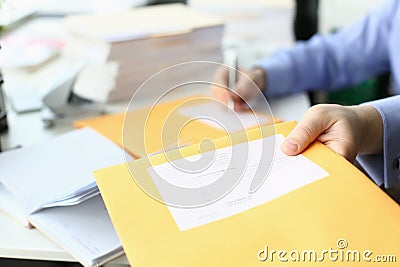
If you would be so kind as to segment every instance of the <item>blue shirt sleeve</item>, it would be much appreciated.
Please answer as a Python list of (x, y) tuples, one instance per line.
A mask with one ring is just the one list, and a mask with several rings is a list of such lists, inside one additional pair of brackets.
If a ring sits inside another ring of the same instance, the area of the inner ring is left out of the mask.
[[(400, 183), (399, 157), (400, 155), (400, 95), (367, 103), (364, 104), (374, 106), (380, 113), (382, 117), (384, 130), (383, 141), (383, 153), (376, 155), (360, 155), (357, 159), (373, 180), (379, 185), (383, 185), (387, 188), (398, 187)], [(375, 127), (372, 124), (371, 127)]]
[(391, 0), (380, 8), (372, 12), (362, 20), (333, 34), (327, 35), (316, 35), (311, 40), (304, 42), (299, 42), (289, 49), (283, 49), (257, 63), (255, 67), (262, 68), (266, 73), (268, 78), (264, 90), (268, 96), (280, 95), (314, 89), (332, 90), (345, 86), (356, 84), (372, 76), (390, 70), (390, 65), (388, 55), (388, 39), (394, 15), (398, 5), (398, 0)]

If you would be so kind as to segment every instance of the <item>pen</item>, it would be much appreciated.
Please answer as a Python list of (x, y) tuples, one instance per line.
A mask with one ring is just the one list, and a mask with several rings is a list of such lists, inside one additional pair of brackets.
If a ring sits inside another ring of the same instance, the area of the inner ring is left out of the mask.
[[(238, 61), (237, 55), (235, 55), (233, 61), (232, 67), (229, 68), (228, 84), (229, 88), (233, 93), (237, 79)], [(229, 109), (234, 110), (234, 100), (232, 96), (231, 96), (228, 101), (228, 107)]]

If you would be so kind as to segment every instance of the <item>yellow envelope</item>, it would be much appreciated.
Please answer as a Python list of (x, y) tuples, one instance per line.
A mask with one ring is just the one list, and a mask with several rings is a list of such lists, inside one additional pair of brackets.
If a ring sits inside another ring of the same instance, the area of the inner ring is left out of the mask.
[[(160, 104), (153, 107), (149, 107), (125, 113), (108, 115), (76, 121), (74, 124), (76, 128), (90, 127), (97, 131), (127, 150), (131, 154), (137, 158), (150, 154), (168, 150), (179, 147), (197, 143), (206, 138), (214, 139), (226, 135), (226, 131), (211, 126), (199, 120), (190, 120), (188, 124), (188, 117), (179, 112), (178, 107), (190, 107), (210, 101), (208, 96), (196, 95)], [(268, 123), (272, 122), (270, 119)], [(267, 116), (266, 114), (261, 116)]]
[[(397, 264), (377, 262), (376, 256), (386, 260), (399, 260), (400, 254), (400, 207), (361, 172), (346, 160), (320, 143), (314, 143), (303, 155), (327, 171), (329, 176), (291, 192), (264, 204), (231, 217), (185, 231), (179, 230), (167, 206), (148, 196), (136, 183), (129, 170), (135, 170), (135, 175), (140, 174), (146, 175), (148, 166), (165, 162), (166, 158), (163, 153), (129, 163), (129, 168), (124, 164), (96, 171), (94, 175), (111, 218), (129, 261), (134, 266), (287, 266), (291, 264), (295, 266), (382, 266), (393, 266)], [(289, 122), (247, 131), (248, 140), (253, 140), (276, 133), (280, 133), (286, 136), (294, 126), (296, 122)], [(220, 148), (241, 140), (239, 135), (231, 139), (224, 137), (215, 140), (216, 147)], [(181, 153), (186, 156), (199, 153), (199, 147), (195, 145), (180, 149)], [(310, 249), (316, 251), (318, 258), (307, 261)], [(361, 258), (359, 263), (350, 260), (357, 249)], [(299, 254), (299, 260), (295, 262), (289, 257), (291, 252), (296, 259), (296, 250)], [(172, 159), (179, 158), (179, 153), (169, 152)], [(263, 262), (266, 252), (269, 257)], [(367, 263), (365, 259), (376, 260)]]

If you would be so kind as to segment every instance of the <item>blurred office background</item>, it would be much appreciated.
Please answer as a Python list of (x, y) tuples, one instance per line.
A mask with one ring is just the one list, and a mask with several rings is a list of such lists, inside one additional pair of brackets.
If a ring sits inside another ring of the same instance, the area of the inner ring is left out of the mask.
[[(290, 46), (295, 39), (306, 40), (315, 32), (325, 34), (335, 31), (359, 19), (371, 9), (381, 4), (383, 0), (364, 1), (360, 0), (347, 1), (343, 0), (251, 0), (222, 0), (218, 1), (204, 0), (118, 0), (114, 1), (104, 0), (40, 0), (36, 1), (22, 0), (8, 0), (3, 3), (0, 23), (6, 25), (1, 33), (1, 41), (3, 45), (3, 55), (0, 53), (0, 68), (4, 68), (3, 59), (5, 54), (10, 50), (17, 54), (14, 43), (8, 45), (7, 42), (14, 33), (23, 32), (23, 28), (27, 29), (24, 33), (32, 36), (36, 35), (47, 38), (51, 37), (53, 44), (56, 38), (61, 39), (65, 38), (66, 31), (60, 22), (63, 17), (76, 14), (117, 12), (126, 9), (130, 9), (142, 6), (169, 3), (182, 3), (196, 10), (216, 15), (225, 21), (225, 27), (222, 40), (221, 49), (225, 52), (231, 49), (235, 50), (241, 59), (239, 67), (248, 68), (258, 59), (271, 53), (278, 48)], [(387, 87), (388, 81), (388, 75), (369, 80), (362, 84), (351, 89), (330, 95), (319, 93), (312, 95), (314, 102), (336, 102), (350, 104), (367, 100), (371, 98), (379, 97), (382, 93), (381, 87)], [(7, 81), (7, 73), (5, 73), (6, 78), (5, 89), (10, 98), (18, 98), (22, 93), (9, 93), (8, 87), (23, 87), (20, 83), (14, 84), (14, 81)], [(27, 20), (17, 20), (24, 23), (11, 23), (9, 22), (27, 14), (31, 14)], [(34, 97), (34, 93), (28, 92), (25, 94)], [(351, 98), (357, 94), (356, 100)], [(345, 99), (352, 99), (348, 103)]]
[[(101, 13), (113, 12), (148, 5), (153, 5), (167, 3), (183, 3), (194, 9), (219, 16), (226, 22), (221, 45), (222, 52), (234, 49), (242, 59), (240, 63), (241, 67), (248, 68), (258, 59), (281, 47), (288, 47), (297, 39), (307, 39), (315, 32), (323, 34), (328, 34), (358, 20), (370, 10), (381, 4), (384, 0), (323, 0), (301, 1), (289, 0), (178, 0), (45, 0), (4, 0), (0, 15), (0, 23), (3, 27), (0, 32), (0, 43), (3, 47), (0, 53), (0, 68), (10, 67), (1, 64), (10, 64), (10, 58), (5, 59), (1, 54), (9, 50), (6, 46), (14, 34), (25, 34), (31, 36), (51, 37), (53, 44), (57, 45), (56, 39), (62, 40), (65, 36), (65, 30), (60, 22), (64, 17), (72, 14)], [(387, 74), (371, 79), (351, 88), (344, 88), (340, 92), (329, 94), (319, 92), (311, 94), (314, 103), (323, 102), (354, 104), (380, 97), (386, 94), (390, 94), (390, 80)], [(0, 266), (56, 266), (58, 263), (35, 261), (0, 259)], [(20, 81), (8, 81), (6, 75), (5, 84), (18, 87), (17, 97), (22, 94), (28, 97), (32, 103), (36, 91)], [(59, 266), (75, 266), (75, 264), (66, 263)], [(13, 92), (7, 91), (9, 97), (13, 97)], [(303, 9), (298, 9), (300, 1)], [(24, 54), (22, 50), (16, 53)], [(15, 57), (15, 61), (20, 59)]]

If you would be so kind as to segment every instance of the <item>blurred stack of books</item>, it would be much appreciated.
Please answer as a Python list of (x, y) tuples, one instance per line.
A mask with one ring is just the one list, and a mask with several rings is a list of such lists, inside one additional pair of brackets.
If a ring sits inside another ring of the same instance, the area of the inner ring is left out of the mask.
[[(83, 97), (101, 102), (128, 100), (140, 86), (144, 82), (153, 75), (171, 66), (190, 61), (209, 61), (222, 62), (221, 43), (224, 27), (223, 21), (216, 17), (194, 11), (181, 4), (162, 5), (146, 7), (110, 14), (95, 14), (71, 16), (65, 18), (64, 22), (71, 35), (71, 47), (89, 59), (89, 63), (78, 78), (73, 92)], [(177, 85), (182, 77), (193, 77), (193, 80), (204, 79), (210, 79), (214, 70), (201, 68), (200, 64), (191, 64), (184, 67), (171, 69), (165, 77), (159, 76), (152, 85), (156, 93), (164, 84), (166, 78), (168, 82), (175, 81)]]

